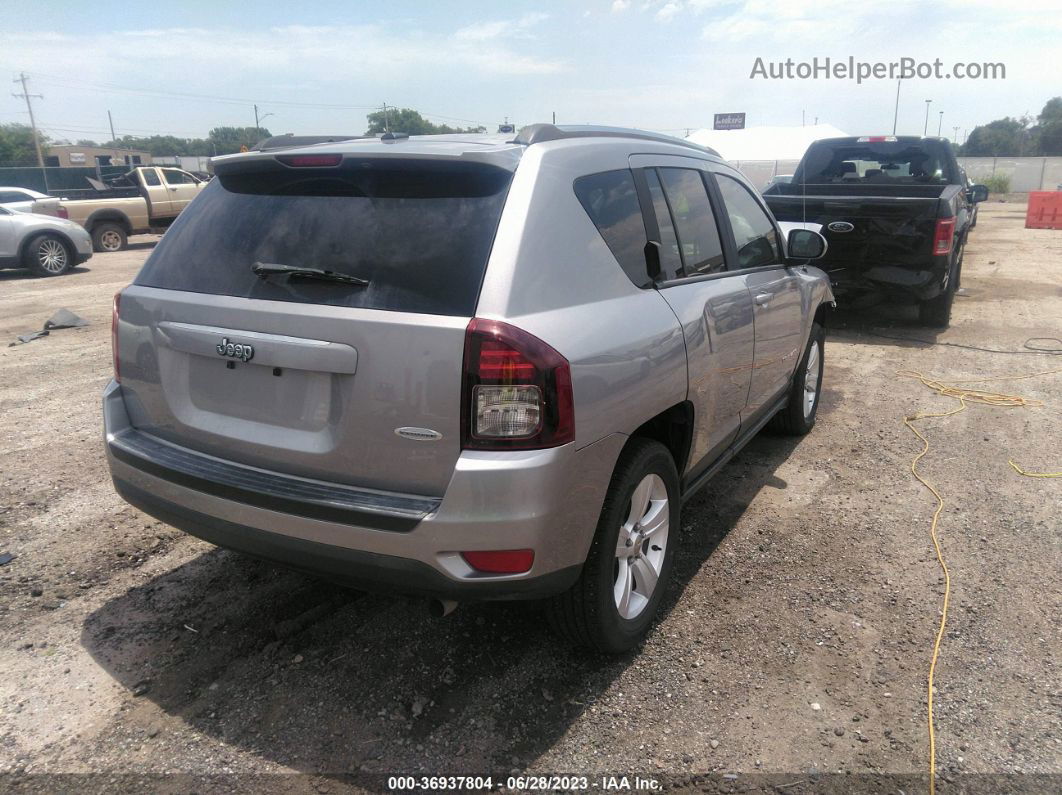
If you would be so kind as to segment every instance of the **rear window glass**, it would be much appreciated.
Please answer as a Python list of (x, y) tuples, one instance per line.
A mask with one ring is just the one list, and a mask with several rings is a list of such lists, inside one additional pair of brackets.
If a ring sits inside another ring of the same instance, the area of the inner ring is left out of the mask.
[(795, 181), (810, 184), (948, 184), (947, 164), (939, 147), (924, 144), (898, 141), (888, 142), (837, 144), (818, 143), (809, 149)]
[[(461, 316), (472, 315), (512, 173), (491, 166), (420, 161), (347, 160), (337, 169), (299, 169), (270, 165), (256, 172), (221, 175), (209, 183), (158, 244), (136, 279), (136, 284), (151, 287), (270, 300)], [(368, 280), (366, 287), (278, 275), (260, 278), (251, 271), (256, 263), (323, 269)]]
[(652, 283), (648, 276), (644, 251), (647, 240), (645, 226), (632, 172), (628, 168), (585, 176), (575, 179), (574, 188), (577, 197), (622, 268), (634, 284), (640, 287), (647, 287)]

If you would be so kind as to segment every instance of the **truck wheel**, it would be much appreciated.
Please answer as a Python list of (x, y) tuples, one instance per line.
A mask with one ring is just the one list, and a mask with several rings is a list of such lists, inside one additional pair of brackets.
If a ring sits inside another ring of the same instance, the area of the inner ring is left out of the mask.
[(93, 249), (97, 252), (115, 252), (125, 249), (127, 242), (127, 236), (124, 228), (116, 223), (102, 223), (93, 227), (92, 233)]
[(825, 332), (823, 326), (815, 323), (812, 328), (808, 345), (794, 375), (787, 404), (771, 420), (769, 425), (770, 429), (782, 434), (798, 436), (808, 434), (815, 425), (823, 375)]
[(949, 327), (952, 308), (960, 277), (962, 258), (964, 250), (964, 244), (956, 251), (955, 260), (952, 264), (947, 285), (939, 295), (932, 299), (920, 302), (919, 307), (919, 320), (923, 325), (933, 328), (945, 328)]
[(46, 277), (58, 276), (70, 270), (74, 263), (74, 255), (69, 245), (56, 235), (42, 234), (32, 239), (25, 248), (23, 256), (23, 263), (35, 276)]
[(608, 653), (619, 653), (634, 647), (644, 636), (653, 620), (669, 582), (680, 525), (680, 503), (678, 477), (674, 461), (669, 451), (660, 443), (645, 439), (634, 439), (628, 445), (617, 465), (606, 495), (594, 538), (579, 579), (570, 590), (551, 599), (547, 609), (550, 622), (556, 632), (572, 643)]

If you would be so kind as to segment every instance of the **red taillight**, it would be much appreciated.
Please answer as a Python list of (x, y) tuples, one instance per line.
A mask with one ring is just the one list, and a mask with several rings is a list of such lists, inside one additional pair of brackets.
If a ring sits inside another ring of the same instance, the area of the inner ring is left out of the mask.
[(574, 412), (570, 366), (563, 356), (540, 339), (518, 328), (500, 321), (475, 318), (467, 326), (463, 367), (462, 416), (462, 445), (464, 449), (538, 449), (559, 446), (574, 440)]
[(119, 291), (113, 296), (112, 307), (112, 322), (111, 326), (112, 348), (112, 352), (114, 375), (115, 380), (120, 383), (118, 336), (119, 312), (121, 291)]
[(57, 209), (57, 217), (64, 219), (69, 219), (69, 214), (68, 209), (60, 205)]
[(313, 155), (279, 155), (276, 159), (280, 162), (291, 167), (331, 167), (338, 166), (342, 161), (342, 154), (315, 154)]
[(935, 230), (933, 246), (933, 255), (939, 255), (947, 254), (951, 251), (955, 228), (956, 218), (952, 217), (937, 220)]
[(462, 557), (472, 568), (484, 573), (507, 574), (525, 573), (531, 569), (534, 559), (534, 551), (530, 549), (520, 549), (518, 550), (479, 551), (466, 551), (461, 553)]

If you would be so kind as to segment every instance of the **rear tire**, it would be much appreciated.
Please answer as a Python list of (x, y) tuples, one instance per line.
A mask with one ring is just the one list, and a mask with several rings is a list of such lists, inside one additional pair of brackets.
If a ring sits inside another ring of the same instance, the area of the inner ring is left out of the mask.
[(120, 225), (116, 223), (105, 222), (94, 226), (91, 234), (94, 252), (113, 252), (124, 250), (127, 244), (127, 235), (125, 229)]
[(771, 420), (768, 427), (773, 431), (787, 435), (799, 436), (808, 434), (815, 425), (824, 369), (824, 348), (825, 332), (822, 325), (815, 323), (812, 328), (808, 344), (795, 373), (787, 404)]
[(660, 443), (646, 439), (633, 439), (622, 454), (607, 491), (596, 531), (579, 579), (568, 591), (547, 602), (547, 615), (554, 630), (571, 643), (608, 653), (619, 653), (631, 649), (641, 641), (651, 625), (669, 583), (680, 524), (680, 500), (678, 475), (671, 453)]
[(955, 296), (961, 276), (961, 268), (964, 252), (965, 242), (963, 241), (956, 252), (947, 284), (942, 292), (934, 298), (919, 303), (919, 320), (922, 325), (933, 328), (948, 328)]
[(74, 253), (71, 247), (67, 242), (55, 235), (49, 234), (42, 234), (30, 240), (23, 253), (23, 264), (37, 277), (50, 277), (62, 275), (70, 270), (74, 265)]

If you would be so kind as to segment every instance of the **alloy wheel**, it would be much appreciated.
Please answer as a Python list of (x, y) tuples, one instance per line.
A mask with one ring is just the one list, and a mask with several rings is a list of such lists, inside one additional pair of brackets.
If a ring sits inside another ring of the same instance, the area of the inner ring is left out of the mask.
[(53, 274), (60, 274), (66, 269), (68, 262), (68, 253), (66, 247), (59, 241), (52, 238), (46, 238), (38, 244), (36, 253), (38, 262), (42, 269)]
[(816, 340), (810, 349), (807, 362), (804, 383), (804, 390), (803, 413), (805, 420), (811, 416), (818, 398), (818, 385), (821, 366), (820, 343)]
[(664, 560), (668, 541), (670, 510), (667, 490), (663, 479), (655, 473), (649, 473), (641, 480), (632, 494), (627, 519), (620, 528), (616, 550), (615, 576), (613, 593), (616, 607), (621, 617), (629, 620), (637, 618), (646, 608), (659, 583), (659, 576)]

